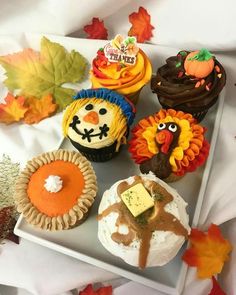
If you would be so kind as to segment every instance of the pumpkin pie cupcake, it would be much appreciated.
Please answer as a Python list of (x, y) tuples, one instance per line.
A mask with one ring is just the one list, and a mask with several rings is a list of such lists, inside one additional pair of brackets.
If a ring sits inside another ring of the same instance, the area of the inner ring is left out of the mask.
[(142, 173), (147, 173), (152, 172), (159, 178), (167, 182), (175, 181), (186, 174), (186, 173), (195, 171), (198, 167), (204, 164), (208, 156), (210, 146), (204, 136), (206, 129), (202, 126), (198, 124), (195, 118), (191, 114), (171, 109), (161, 109), (159, 112), (140, 120), (136, 126), (132, 130), (132, 137), (129, 143), (129, 150), (134, 161), (140, 165), (140, 169)]
[(223, 67), (216, 58), (206, 49), (203, 49), (191, 52), (183, 50), (179, 52), (176, 56), (169, 57), (166, 61), (166, 64), (159, 68), (155, 77), (152, 78), (151, 85), (152, 91), (157, 94), (159, 101), (163, 108), (170, 108), (190, 113), (200, 122), (205, 116), (209, 108), (213, 106), (216, 102), (220, 93), (225, 85), (226, 81), (226, 74)]
[(22, 213), (28, 223), (45, 230), (60, 230), (72, 228), (84, 222), (87, 217), (96, 195), (97, 191), (97, 186), (95, 173), (89, 161), (79, 153), (75, 151), (60, 150), (42, 154), (28, 162), (25, 168), (19, 176), (16, 183), (15, 196), (14, 196), (18, 212)]
[(121, 94), (126, 96), (132, 103), (137, 104), (141, 89), (150, 81), (152, 73), (152, 68), (149, 59), (146, 55), (137, 45), (135, 37), (129, 37), (125, 38), (120, 35), (118, 35), (102, 48), (99, 49), (96, 56), (93, 60), (90, 78), (92, 83), (92, 88), (102, 88), (104, 87), (116, 91)]

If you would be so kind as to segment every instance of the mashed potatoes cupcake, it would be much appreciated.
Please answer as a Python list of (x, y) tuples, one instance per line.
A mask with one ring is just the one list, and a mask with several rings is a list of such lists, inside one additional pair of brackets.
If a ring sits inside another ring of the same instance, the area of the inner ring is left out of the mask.
[(93, 88), (99, 88), (103, 87), (114, 90), (127, 97), (131, 101), (136, 104), (142, 87), (150, 81), (152, 73), (151, 63), (145, 53), (137, 46), (135, 37), (130, 37), (124, 38), (120, 35), (118, 35), (110, 42), (98, 50), (97, 54), (92, 63), (91, 75), (90, 77)]
[(164, 265), (174, 258), (188, 236), (190, 229), (188, 224), (189, 218), (186, 209), (186, 203), (175, 190), (152, 174), (147, 175), (133, 176), (117, 182), (103, 194), (98, 213), (98, 237), (103, 246), (112, 254), (119, 257), (129, 264), (141, 268)]

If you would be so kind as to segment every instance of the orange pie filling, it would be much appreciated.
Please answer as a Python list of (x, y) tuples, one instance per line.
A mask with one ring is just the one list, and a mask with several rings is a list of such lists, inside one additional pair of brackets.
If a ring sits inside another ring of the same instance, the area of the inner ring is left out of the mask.
[[(70, 162), (66, 162), (61, 160), (57, 160), (55, 161), (44, 165), (40, 167), (37, 171), (33, 173), (29, 181), (28, 186), (27, 193), (29, 198), (32, 203), (40, 212), (45, 214), (50, 217), (54, 217), (68, 213), (73, 206), (77, 204), (77, 201), (80, 197), (85, 186), (85, 182), (84, 177), (82, 173), (78, 167), (74, 164)], [(50, 175), (54, 175), (60, 177), (62, 181), (62, 189), (56, 193), (47, 191), (45, 187), (44, 188), (45, 181)]]

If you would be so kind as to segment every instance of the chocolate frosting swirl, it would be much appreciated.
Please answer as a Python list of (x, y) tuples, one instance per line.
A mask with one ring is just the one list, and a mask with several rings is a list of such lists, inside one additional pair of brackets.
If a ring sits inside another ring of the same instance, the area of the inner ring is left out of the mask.
[[(166, 60), (166, 64), (159, 68), (155, 77), (152, 78), (151, 83), (151, 88), (153, 92), (157, 94), (160, 104), (165, 108), (172, 108), (190, 113), (199, 112), (209, 109), (217, 100), (219, 94), (223, 88), (226, 82), (226, 74), (221, 64), (214, 58), (215, 65), (213, 70), (204, 80), (191, 76), (185, 75), (184, 62), (189, 52), (187, 51), (181, 51), (175, 56), (170, 57)], [(197, 88), (196, 86), (197, 81), (199, 86)]]

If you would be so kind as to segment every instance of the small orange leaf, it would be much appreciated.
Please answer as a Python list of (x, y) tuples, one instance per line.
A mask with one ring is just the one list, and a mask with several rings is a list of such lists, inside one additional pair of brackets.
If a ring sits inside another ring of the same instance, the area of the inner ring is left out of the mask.
[(182, 258), (189, 266), (193, 266), (197, 267), (197, 273), (199, 278), (211, 278), (212, 276), (221, 272), (225, 261), (229, 260), (229, 253), (231, 252), (232, 248), (231, 244), (225, 239), (223, 237), (218, 226), (213, 223), (209, 228), (207, 233), (202, 232), (197, 229), (192, 229), (191, 233), (189, 237), (191, 244), (190, 248), (186, 250)]
[(128, 33), (129, 36), (134, 36), (137, 38), (137, 42), (142, 43), (146, 40), (151, 40), (149, 39), (153, 36), (152, 34), (152, 30), (155, 28), (151, 25), (150, 20), (150, 16), (145, 8), (141, 7), (139, 7), (139, 9), (138, 13), (133, 12), (133, 13), (129, 15), (129, 20), (132, 25)]
[(25, 114), (24, 118), (24, 122), (28, 124), (32, 124), (40, 122), (42, 119), (46, 118), (50, 115), (56, 111), (57, 105), (53, 103), (53, 100), (51, 95), (50, 94), (44, 96), (40, 99), (34, 97), (28, 98), (27, 97), (28, 110)]
[(0, 122), (8, 124), (19, 121), (23, 118), (28, 108), (24, 106), (25, 100), (25, 98), (21, 96), (15, 98), (12, 94), (8, 93), (5, 99), (6, 104), (0, 104)]
[(209, 294), (207, 295), (226, 295), (226, 293), (222, 290), (214, 276), (212, 278), (212, 282), (213, 286)]
[(104, 22), (99, 20), (99, 18), (95, 18), (95, 16), (92, 20), (92, 23), (93, 24), (84, 26), (84, 30), (88, 35), (88, 37), (86, 38), (93, 39), (100, 39), (107, 40), (108, 36), (108, 34), (107, 30), (104, 25)]

